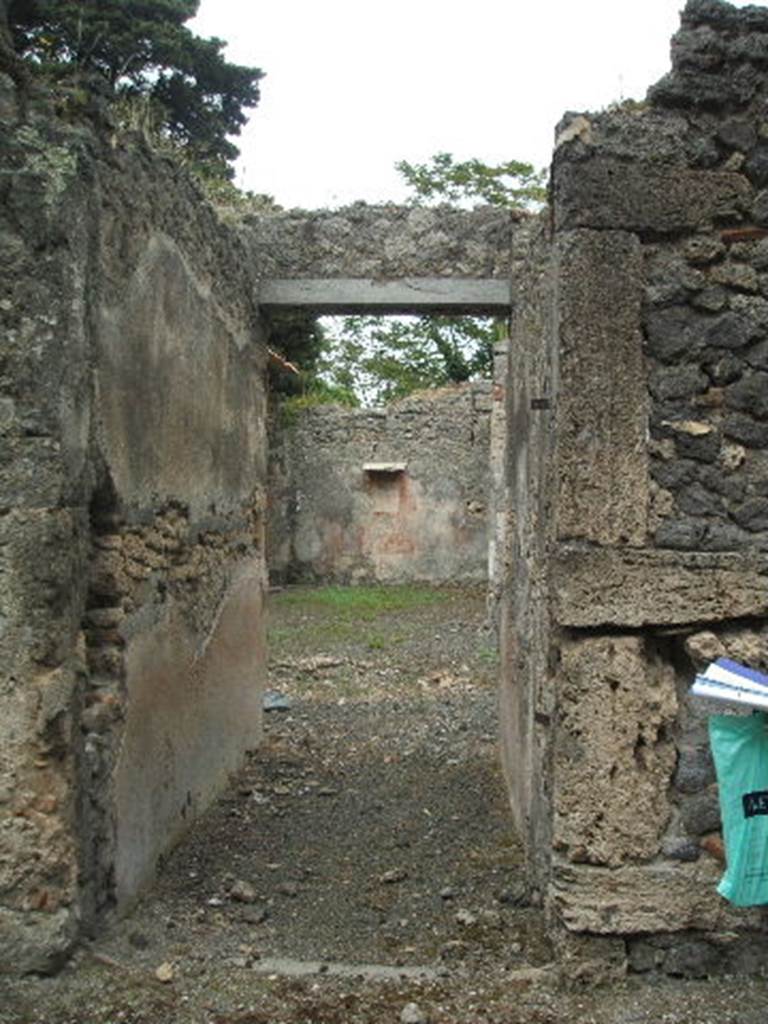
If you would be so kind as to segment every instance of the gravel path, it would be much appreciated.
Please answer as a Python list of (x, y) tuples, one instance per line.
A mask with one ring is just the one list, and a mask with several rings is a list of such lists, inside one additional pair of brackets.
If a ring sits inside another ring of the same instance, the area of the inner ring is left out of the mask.
[(303, 1024), (343, 1022), (480, 1022), (547, 1024), (560, 1020), (615, 1024), (642, 1022), (764, 1022), (768, 1005), (763, 981), (627, 983), (608, 992), (560, 993), (539, 909), (530, 903), (522, 869), (522, 853), (511, 826), (497, 761), (494, 647), (484, 625), (484, 595), (472, 590), (406, 596), (407, 609), (341, 608), (318, 604), (315, 592), (293, 590), (272, 598), (270, 686), (275, 703), (289, 708), (267, 712), (265, 742), (232, 785), (165, 863), (154, 888), (132, 914), (78, 954), (72, 967), (55, 979), (32, 979), (10, 986), (0, 1005), (1, 1024)]

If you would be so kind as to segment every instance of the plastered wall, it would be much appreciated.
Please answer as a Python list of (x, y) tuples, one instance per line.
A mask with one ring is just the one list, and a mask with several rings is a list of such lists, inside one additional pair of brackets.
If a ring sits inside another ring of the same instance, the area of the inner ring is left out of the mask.
[(319, 406), (305, 410), (287, 420), (277, 412), (271, 430), (270, 507), (268, 537), (268, 561), (273, 581), (484, 583), (487, 577), (491, 387), (488, 381), (419, 393), (380, 409), (352, 410), (334, 406)]
[(0, 971), (50, 971), (62, 963), (75, 940), (115, 908), (123, 908), (151, 878), (158, 858), (210, 800), (259, 737), (263, 664), (264, 350), (240, 244), (221, 228), (186, 177), (134, 139), (120, 137), (98, 107), (63, 121), (38, 96), (22, 119), (11, 82), (0, 76), (0, 319), (2, 326), (0, 412)]

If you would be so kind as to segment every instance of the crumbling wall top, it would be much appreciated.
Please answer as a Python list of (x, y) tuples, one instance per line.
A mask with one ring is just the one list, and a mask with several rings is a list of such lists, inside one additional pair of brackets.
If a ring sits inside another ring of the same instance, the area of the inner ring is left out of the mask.
[(700, 111), (722, 111), (743, 109), (752, 106), (766, 92), (766, 69), (768, 65), (768, 7), (752, 6), (739, 9), (721, 0), (689, 0), (681, 15), (681, 28), (673, 38), (671, 47), (672, 71), (648, 91), (649, 100), (656, 105)]

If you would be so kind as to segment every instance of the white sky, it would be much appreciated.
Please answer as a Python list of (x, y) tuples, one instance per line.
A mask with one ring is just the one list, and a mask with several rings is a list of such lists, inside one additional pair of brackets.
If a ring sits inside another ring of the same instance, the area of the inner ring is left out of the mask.
[(459, 4), (456, 0), (319, 0), (202, 0), (198, 17), (189, 25), (197, 34), (227, 39), (226, 58), (263, 69), (262, 99), (237, 142), (241, 152), (236, 181), (241, 188), (272, 194), (282, 206), (338, 206), (356, 199), (401, 201), (407, 193), (392, 165), (398, 160), (422, 161), (439, 151), (450, 151), (458, 158), (477, 157), (489, 163), (518, 158), (543, 167), (549, 162), (554, 126), (566, 110), (597, 110), (620, 98), (639, 98), (669, 67), (669, 40), (679, 23), (680, 0), (479, 0)]

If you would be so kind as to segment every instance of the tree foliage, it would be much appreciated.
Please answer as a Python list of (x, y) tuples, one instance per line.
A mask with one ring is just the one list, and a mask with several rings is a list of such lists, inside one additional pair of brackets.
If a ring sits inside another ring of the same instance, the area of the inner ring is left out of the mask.
[(185, 23), (197, 13), (200, 0), (5, 0), (12, 39), (16, 52), (37, 69), (54, 75), (76, 73), (101, 76), (120, 98), (145, 98), (153, 107), (164, 135), (193, 154), (195, 161), (224, 176), (231, 177), (229, 164), (239, 152), (227, 136), (237, 135), (246, 121), (245, 110), (258, 104), (261, 70), (231, 64), (223, 58), (224, 41), (215, 38), (204, 39), (194, 35)]
[[(507, 332), (504, 320), (466, 316), (454, 317), (389, 317), (357, 316), (325, 321), (322, 356), (315, 362), (320, 378), (354, 392), (368, 402), (387, 402), (415, 391), (492, 375), (494, 343)], [(457, 162), (450, 153), (438, 153), (427, 163), (415, 165), (401, 160), (396, 166), (412, 190), (412, 203), (442, 202), (456, 205), (473, 201), (510, 209), (533, 209), (545, 200), (544, 171), (537, 171), (529, 164), (513, 160), (491, 166), (475, 158)]]
[(336, 387), (351, 391), (369, 404), (387, 402), (403, 397), (416, 390), (438, 387), (490, 375), (496, 334), (493, 322), (487, 318), (424, 316), (414, 317), (351, 316), (324, 323), (324, 351), (317, 363), (317, 371), (321, 378)]
[(429, 162), (421, 164), (401, 161), (394, 165), (414, 192), (412, 201), (417, 203), (433, 201), (457, 204), (468, 201), (513, 209), (528, 209), (539, 205), (546, 200), (545, 171), (536, 169), (530, 164), (514, 160), (494, 165), (486, 164), (476, 158), (457, 162), (451, 153), (441, 152), (434, 155)]

